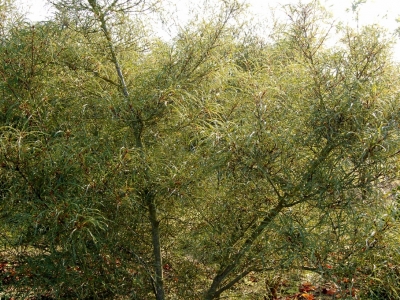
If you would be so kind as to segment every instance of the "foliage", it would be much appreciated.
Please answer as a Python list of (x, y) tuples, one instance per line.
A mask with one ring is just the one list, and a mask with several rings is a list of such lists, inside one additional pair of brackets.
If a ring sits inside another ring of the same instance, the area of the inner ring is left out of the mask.
[[(243, 12), (243, 6), (235, 1), (220, 1), (210, 17), (191, 20), (170, 42), (154, 37), (145, 24), (146, 13), (157, 8), (156, 2), (136, 1), (58, 1), (52, 1), (57, 10), (54, 20), (38, 24), (16, 23), (9, 28), (1, 43), (0, 164), (0, 241), (2, 248), (0, 274), (6, 295), (85, 299), (127, 297), (133, 298), (216, 299), (254, 276), (264, 276), (268, 289), (258, 292), (257, 297), (277, 297), (278, 280), (271, 275), (314, 272), (321, 280), (333, 282), (342, 295), (351, 296), (354, 288), (367, 298), (398, 298), (398, 203), (395, 184), (398, 173), (399, 119), (398, 67), (390, 58), (390, 41), (379, 28), (372, 26), (356, 30), (334, 26), (317, 2), (285, 6), (288, 21), (270, 34), (273, 40), (240, 32), (246, 24), (234, 23)], [(327, 40), (334, 28), (341, 37), (333, 48), (328, 46)], [(309, 296), (312, 289), (303, 289)]]

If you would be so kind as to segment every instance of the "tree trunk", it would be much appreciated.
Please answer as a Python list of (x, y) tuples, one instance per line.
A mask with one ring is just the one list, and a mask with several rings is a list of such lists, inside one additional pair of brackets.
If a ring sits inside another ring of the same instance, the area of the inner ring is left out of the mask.
[(154, 262), (155, 276), (154, 282), (155, 286), (156, 300), (164, 300), (165, 298), (163, 283), (163, 274), (162, 263), (161, 248), (160, 237), (159, 222), (157, 218), (157, 214), (155, 201), (154, 196), (151, 192), (147, 191), (145, 196), (149, 212), (149, 217), (151, 225), (152, 231), (152, 238)]
[[(225, 267), (221, 268), (218, 274), (214, 279), (211, 286), (206, 293), (204, 299), (209, 300), (218, 299), (222, 292), (226, 290), (223, 285), (221, 288), (222, 282), (238, 267), (242, 259), (250, 249), (251, 247), (265, 229), (274, 219), (282, 210), (285, 207), (281, 201), (275, 208), (271, 209), (261, 222), (253, 231), (249, 238), (245, 241), (243, 246), (233, 258), (232, 262)], [(226, 285), (230, 285), (229, 281)]]
[[(144, 193), (145, 202), (148, 208), (149, 218), (151, 225), (152, 240), (154, 261), (154, 270), (155, 276), (153, 284), (155, 285), (155, 295), (157, 300), (165, 300), (165, 295), (163, 285), (163, 278), (162, 261), (159, 224), (154, 194), (147, 189)], [(112, 39), (111, 33), (107, 25), (104, 13), (95, 0), (89, 0), (89, 2), (95, 15), (100, 22), (103, 33), (107, 41), (111, 56), (111, 59), (114, 64), (120, 83), (121, 89), (126, 102), (132, 111), (134, 110), (129, 101), (129, 93), (115, 49)], [(143, 151), (143, 145), (141, 139), (141, 134), (143, 129), (143, 125), (142, 121), (138, 115), (135, 115), (133, 125), (133, 129), (136, 140), (136, 146)], [(133, 111), (133, 113), (137, 113)]]

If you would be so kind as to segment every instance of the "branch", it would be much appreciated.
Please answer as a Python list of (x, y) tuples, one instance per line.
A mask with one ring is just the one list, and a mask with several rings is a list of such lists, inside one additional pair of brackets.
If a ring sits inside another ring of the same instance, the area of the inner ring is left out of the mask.
[(263, 232), (265, 229), (284, 208), (284, 204), (283, 201), (280, 201), (277, 206), (269, 211), (262, 221), (254, 230), (251, 234), (249, 238), (247, 238), (242, 247), (234, 257), (233, 261), (224, 268), (214, 279), (211, 286), (207, 292), (206, 299), (214, 299), (217, 293), (217, 289), (225, 278), (235, 269), (254, 243)]
[(257, 164), (257, 168), (260, 169), (263, 174), (267, 179), (269, 183), (270, 183), (276, 194), (279, 200), (283, 198), (282, 197), (277, 188), (272, 180), (269, 175), (260, 164)]
[(251, 272), (254, 270), (250, 269), (243, 272), (237, 276), (232, 280), (224, 286), (217, 291), (216, 291), (215, 295), (217, 298), (220, 294), (229, 289), (246, 276)]

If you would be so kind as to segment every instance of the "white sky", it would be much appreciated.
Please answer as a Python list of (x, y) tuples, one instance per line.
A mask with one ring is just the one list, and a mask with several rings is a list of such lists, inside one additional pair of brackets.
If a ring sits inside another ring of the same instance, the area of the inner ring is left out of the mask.
[[(398, 27), (400, 26), (395, 20), (400, 16), (400, 2), (398, 5), (394, 4), (395, 0), (366, 0), (366, 2), (360, 6), (359, 19), (359, 25), (374, 24), (378, 24), (392, 32)], [(351, 10), (351, 7), (353, 0), (320, 0), (323, 5), (331, 12), (336, 20), (355, 25), (354, 16), (351, 12), (346, 12), (346, 8)], [(44, 0), (14, 0), (22, 9), (22, 11), (28, 11), (27, 17), (33, 21), (38, 21), (45, 20), (49, 13), (49, 7), (45, 5), (46, 1)], [(269, 17), (269, 6), (275, 7), (278, 4), (297, 3), (299, 0), (246, 0), (250, 3), (252, 12), (261, 17)], [(400, 38), (396, 38), (399, 40), (394, 50), (394, 56), (397, 61), (400, 61)], [(176, 0), (172, 2), (181, 3), (176, 6), (182, 5), (183, 6), (187, 5), (187, 1)]]

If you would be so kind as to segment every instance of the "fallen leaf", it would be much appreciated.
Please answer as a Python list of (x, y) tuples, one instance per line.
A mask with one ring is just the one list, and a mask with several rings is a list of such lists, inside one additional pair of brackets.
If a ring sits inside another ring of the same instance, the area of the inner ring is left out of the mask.
[(337, 290), (336, 292), (336, 289), (332, 288), (324, 288), (322, 291), (323, 294), (328, 295), (332, 295), (336, 294)]
[(317, 288), (311, 284), (312, 283), (307, 282), (305, 283), (304, 283), (300, 286), (299, 291), (302, 292), (306, 292), (313, 291)]
[(168, 271), (172, 270), (172, 266), (169, 264), (167, 263), (163, 265), (163, 269), (166, 271)]
[(252, 275), (249, 276), (249, 281), (254, 282), (258, 282), (258, 278)]
[(308, 293), (304, 293), (300, 295), (302, 296), (301, 297), (306, 300), (313, 300), (315, 299), (313, 295)]
[(355, 288), (352, 288), (351, 290), (351, 294), (354, 298), (359, 292), (359, 290)]

